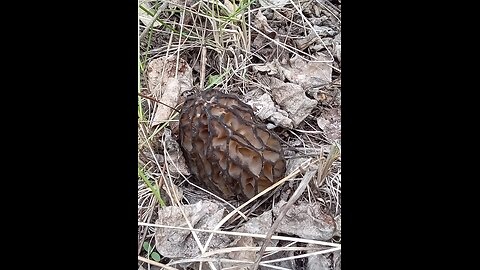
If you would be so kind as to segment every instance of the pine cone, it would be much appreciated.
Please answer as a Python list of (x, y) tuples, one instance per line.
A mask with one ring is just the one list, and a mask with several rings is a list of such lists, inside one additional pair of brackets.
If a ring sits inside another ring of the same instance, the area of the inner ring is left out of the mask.
[(197, 179), (205, 184), (209, 190), (225, 199), (237, 198), (242, 200), (249, 199), (270, 186), (284, 176), (286, 168), (282, 148), (278, 136), (268, 129), (254, 114), (251, 107), (239, 100), (236, 96), (224, 94), (216, 90), (209, 90), (187, 98), (180, 114), (180, 144), (191, 172)]

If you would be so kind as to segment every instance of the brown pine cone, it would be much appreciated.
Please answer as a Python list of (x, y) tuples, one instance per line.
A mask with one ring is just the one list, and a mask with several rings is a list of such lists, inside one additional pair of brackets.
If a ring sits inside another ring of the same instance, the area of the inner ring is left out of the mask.
[(209, 190), (225, 199), (237, 198), (243, 200), (251, 198), (283, 177), (287, 168), (279, 138), (262, 123), (254, 114), (251, 107), (241, 101), (235, 95), (228, 95), (216, 90), (208, 90), (187, 98), (180, 114), (180, 143), (186, 160), (192, 174), (207, 186)]

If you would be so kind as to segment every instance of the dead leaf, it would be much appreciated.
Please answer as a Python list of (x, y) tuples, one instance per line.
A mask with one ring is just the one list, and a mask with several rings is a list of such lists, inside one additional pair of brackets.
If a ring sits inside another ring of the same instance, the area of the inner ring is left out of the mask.
[(334, 48), (335, 55), (338, 60), (340, 66), (341, 62), (341, 33), (338, 33), (333, 40)]
[(293, 128), (292, 120), (288, 118), (288, 114), (287, 112), (276, 107), (273, 101), (269, 95), (266, 93), (246, 103), (249, 105), (253, 108), (255, 114), (262, 120), (266, 120), (270, 121), (275, 125), (272, 127), (280, 126), (286, 128)]
[[(335, 222), (332, 217), (321, 210), (321, 202), (309, 203), (305, 203), (303, 202), (298, 205), (295, 205), (288, 210), (276, 232), (280, 233), (284, 233), (297, 236), (308, 239), (327, 241), (333, 237), (335, 229)], [(272, 210), (275, 217), (279, 215), (281, 208), (287, 203), (284, 201), (280, 201)]]
[(331, 51), (333, 39), (329, 37), (324, 37), (326, 38), (322, 38), (323, 43), (318, 40), (314, 43), (316, 44), (312, 46), (311, 45), (309, 49), (313, 51), (317, 51), (317, 52), (327, 48), (328, 47)]
[[(297, 157), (296, 158), (292, 158), (287, 160), (286, 171), (286, 175), (288, 175), (298, 168), (303, 165), (305, 165), (305, 162), (310, 159), (309, 158)], [(298, 140), (299, 144), (301, 144), (300, 140), (299, 142)]]
[[(228, 258), (233, 259), (231, 260), (248, 261), (254, 261), (256, 257), (255, 256), (255, 251), (233, 251), (228, 253)], [(245, 237), (239, 237), (239, 240), (235, 242), (234, 246), (237, 247), (255, 247), (254, 241), (252, 237), (248, 237), (244, 236)], [(223, 263), (222, 266), (223, 268), (227, 268), (231, 267), (235, 269), (244, 270), (248, 270), (249, 268), (248, 267), (244, 267), (238, 268), (238, 263)]]
[(308, 257), (307, 268), (305, 269), (310, 270), (330, 270), (331, 268), (331, 263), (330, 259), (327, 258), (328, 254), (327, 255), (321, 254), (316, 255), (310, 256)]
[(341, 270), (341, 253), (340, 251), (336, 251), (334, 252), (333, 253), (333, 265), (334, 265), (333, 269), (336, 270)]
[(178, 98), (180, 94), (180, 85), (178, 80), (174, 78), (168, 78), (163, 88), (163, 93), (159, 101), (163, 103), (158, 103), (151, 125), (154, 126), (160, 124), (169, 119), (172, 112), (172, 108), (176, 106)]
[(163, 140), (165, 141), (166, 149), (168, 153), (167, 159), (168, 163), (169, 172), (174, 174), (176, 173), (180, 173), (187, 177), (190, 173), (186, 164), (185, 159), (178, 143), (174, 138), (173, 140), (170, 129), (166, 128), (164, 130), (164, 135)]
[(325, 128), (329, 123), (329, 121), (322, 117), (318, 117), (320, 118), (317, 118), (317, 123), (320, 128), (320, 129), (324, 130)]
[(307, 37), (301, 39), (295, 40), (296, 45), (297, 43), (297, 48), (302, 51), (317, 41), (318, 38), (316, 34), (312, 31)]
[(259, 10), (255, 16), (253, 22), (253, 26), (259, 30), (264, 33), (268, 33), (272, 32), (272, 31), (271, 27), (268, 25), (268, 21), (267, 19), (263, 14), (261, 10)]
[[(171, 186), (167, 189), (166, 185), (162, 185), (162, 192), (161, 194), (162, 198), (165, 198), (165, 203), (168, 205), (170, 205), (174, 203), (173, 201), (181, 201), (183, 198), (183, 189), (174, 184)], [(171, 195), (174, 194), (176, 195), (176, 199), (172, 198)]]
[(263, 79), (271, 90), (272, 96), (279, 106), (288, 113), (289, 118), (293, 121), (293, 126), (295, 127), (299, 125), (311, 112), (315, 107), (317, 105), (317, 101), (309, 98), (305, 95), (304, 89), (300, 86), (296, 84), (292, 83), (286, 83), (276, 78), (272, 77), (264, 77)]
[[(184, 259), (197, 257), (200, 255), (200, 251), (192, 234), (189, 230), (182, 230), (166, 228), (157, 228), (155, 235), (155, 244), (158, 252), (162, 255), (169, 258), (179, 258)], [(203, 200), (194, 204), (181, 206), (194, 228), (201, 229), (213, 229), (220, 221), (223, 217), (225, 209), (220, 205), (214, 202)], [(257, 239), (246, 236), (229, 236), (215, 233), (209, 245), (208, 251), (212, 251), (224, 248), (233, 247), (253, 247), (258, 246)], [(179, 207), (169, 206), (159, 210), (157, 224), (181, 227), (187, 227), (186, 223)], [(270, 212), (270, 216), (265, 215), (252, 219), (237, 230), (240, 232), (259, 232), (266, 233), (271, 225), (272, 216)], [(213, 258), (225, 258), (239, 260), (253, 261), (255, 258), (255, 251), (236, 251), (234, 252), (216, 254), (208, 257)], [(203, 232), (197, 232), (199, 241), (204, 244), (209, 236), (209, 233)], [(221, 269), (228, 267), (238, 267), (238, 263), (227, 263), (223, 262), (218, 268)], [(180, 267), (190, 267), (193, 269), (198, 269), (198, 263), (191, 263), (189, 264), (181, 264)]]
[[(250, 219), (236, 231), (241, 232), (256, 234), (262, 234), (266, 235), (271, 227), (272, 225), (272, 211), (270, 210), (261, 214), (260, 216)], [(253, 243), (252, 246), (259, 246), (263, 245), (263, 239), (259, 238), (252, 238)], [(276, 246), (279, 240), (271, 240), (271, 246)], [(251, 261), (255, 261), (255, 254), (253, 251), (253, 258)], [(239, 247), (241, 243), (235, 245)]]
[(341, 215), (337, 215), (339, 216), (335, 217), (336, 230), (335, 231), (335, 236), (341, 237)]
[(186, 90), (192, 89), (193, 83), (192, 69), (184, 59), (180, 58), (177, 66), (177, 59), (175, 55), (167, 57), (162, 57), (154, 59), (148, 64), (147, 72), (148, 82), (148, 88), (156, 97), (160, 97), (164, 93), (163, 85), (167, 82), (169, 78), (176, 78), (179, 82), (181, 89), (182, 94)]
[(241, 232), (243, 232), (255, 234), (267, 234), (270, 228), (271, 228), (272, 220), (272, 214), (271, 210), (270, 210), (263, 213), (259, 216), (254, 218), (252, 218), (249, 220), (236, 231)]
[(329, 19), (326, 15), (320, 15), (320, 11), (317, 11), (317, 6), (313, 6), (314, 10), (314, 13), (318, 13), (319, 14), (315, 14), (315, 17), (309, 18), (309, 22), (310, 21), (312, 25), (316, 25), (319, 26), (323, 24), (323, 23)]
[(178, 69), (177, 66), (177, 61), (175, 56), (171, 56), (169, 57), (163, 57), (152, 60), (148, 66), (147, 73), (149, 90), (161, 103), (157, 104), (151, 124), (153, 126), (160, 124), (169, 119), (172, 112), (172, 107), (176, 106), (179, 96), (185, 91), (190, 90), (193, 86), (193, 80), (192, 69), (185, 60), (179, 58)]
[(319, 127), (323, 130), (328, 141), (332, 143), (337, 141), (341, 139), (341, 110), (339, 107), (337, 107), (323, 111), (321, 116), (317, 118), (317, 123)]
[[(276, 31), (272, 29), (269, 25), (267, 19), (261, 11), (259, 10), (253, 20), (253, 27), (258, 29), (254, 32), (253, 39), (251, 47), (253, 52), (262, 56), (266, 59), (272, 59), (274, 56), (277, 49), (277, 46), (273, 44), (273, 40), (275, 40), (277, 36)], [(257, 31), (262, 32), (257, 34)]]
[[(279, 69), (290, 82), (297, 84), (301, 86), (305, 89), (312, 88), (316, 88), (324, 86), (332, 82), (332, 67), (326, 62), (307, 62), (299, 57), (295, 56), (286, 63), (278, 66)], [(320, 53), (317, 57), (318, 61), (326, 61), (329, 59), (325, 56)]]
[[(200, 251), (192, 234), (189, 230), (182, 230), (166, 228), (157, 228), (155, 235), (155, 244), (158, 252), (164, 256), (170, 258), (191, 258), (200, 255)], [(185, 205), (181, 206), (187, 217), (194, 228), (201, 229), (213, 229), (219, 223), (223, 216), (225, 209), (218, 204), (208, 201), (201, 201), (192, 205)], [(158, 218), (155, 223), (157, 224), (187, 228), (188, 226), (179, 207), (175, 206), (169, 206), (160, 209), (158, 213)], [(212, 249), (225, 247), (232, 241), (227, 235), (215, 234), (209, 246)], [(205, 243), (210, 233), (200, 232), (196, 232), (199, 238), (201, 243)]]

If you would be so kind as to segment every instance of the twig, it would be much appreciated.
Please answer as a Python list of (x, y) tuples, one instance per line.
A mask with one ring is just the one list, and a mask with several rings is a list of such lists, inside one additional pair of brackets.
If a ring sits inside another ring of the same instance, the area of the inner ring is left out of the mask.
[(284, 206), (283, 206), (281, 211), (274, 223), (269, 230), (266, 238), (258, 254), (255, 262), (253, 265), (252, 270), (258, 269), (260, 262), (268, 244), (270, 243), (272, 235), (276, 230), (280, 224), (281, 220), (283, 219), (287, 212), (293, 205), (298, 198), (302, 195), (311, 179), (312, 179), (316, 172), (312, 170), (308, 170), (305, 174), (303, 178), (298, 187), (292, 196)]
[[(205, 232), (213, 234), (220, 234), (236, 236), (242, 236), (258, 238), (265, 239), (267, 235), (240, 232), (230, 231), (220, 231), (216, 230), (200, 229), (174, 226), (164, 225), (153, 223), (138, 222), (137, 225), (140, 226), (146, 226), (160, 228), (168, 228), (178, 230), (184, 230), (200, 232)], [(339, 247), (342, 245), (335, 243), (308, 239), (292, 237), (284, 236), (277, 236), (275, 235), (270, 238), (276, 240), (297, 242), (311, 244), (321, 245), (335, 247)]]
[(200, 90), (202, 90), (204, 89), (205, 77), (206, 69), (205, 71), (206, 63), (206, 47), (204, 46), (202, 46), (201, 57), (201, 63), (200, 80), (200, 85), (199, 83)]
[(181, 112), (179, 110), (164, 103), (154, 98), (149, 97), (140, 93), (138, 93), (138, 95), (144, 98), (152, 101), (163, 105), (179, 113)]

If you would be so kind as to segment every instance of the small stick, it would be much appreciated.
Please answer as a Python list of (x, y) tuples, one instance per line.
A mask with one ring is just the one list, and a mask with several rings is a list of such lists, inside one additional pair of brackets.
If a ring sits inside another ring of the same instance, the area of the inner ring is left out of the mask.
[(201, 63), (200, 80), (200, 86), (199, 84), (200, 90), (204, 89), (205, 77), (206, 55), (206, 47), (204, 46), (202, 46), (201, 59)]
[(316, 173), (316, 171), (309, 170), (307, 171), (298, 187), (292, 196), (284, 206), (283, 206), (281, 211), (274, 223), (269, 230), (266, 236), (265, 240), (251, 269), (253, 270), (257, 270), (263, 255), (265, 251), (267, 246), (270, 242), (273, 234), (276, 230), (280, 224), (282, 219), (284, 218), (287, 212), (304, 192), (310, 181)]
[(159, 103), (179, 113), (181, 112), (179, 110), (164, 103), (154, 98), (149, 97), (140, 93), (137, 94), (142, 97), (150, 100), (154, 102)]

